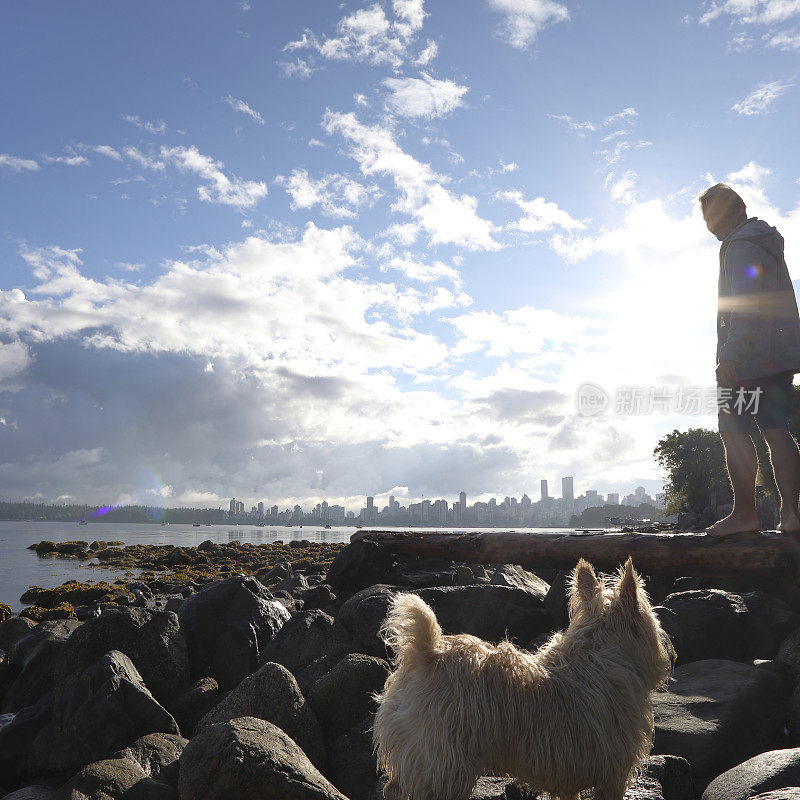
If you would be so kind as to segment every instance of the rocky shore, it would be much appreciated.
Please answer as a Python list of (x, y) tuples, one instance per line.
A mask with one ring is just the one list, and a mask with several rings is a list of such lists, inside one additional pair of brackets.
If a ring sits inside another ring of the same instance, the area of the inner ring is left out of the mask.
[[(41, 557), (92, 558), (120, 568), (117, 582), (70, 582), (56, 589), (33, 588), (22, 598), (32, 606), (19, 615), (0, 610), (0, 797), (15, 800), (379, 800), (382, 784), (370, 745), (374, 699), (390, 671), (388, 655), (378, 634), (391, 594), (401, 588), (419, 593), (435, 610), (446, 633), (467, 632), (495, 642), (506, 636), (531, 651), (567, 622), (565, 571), (539, 570), (534, 574), (514, 565), (397, 559), (365, 540), (345, 546), (298, 542), (257, 545), (206, 542), (196, 548), (128, 546), (102, 542), (33, 545)], [(672, 581), (648, 580), (648, 589), (679, 656), (672, 681), (653, 697), (656, 729), (653, 753), (626, 798), (641, 800), (790, 800), (800, 796), (800, 610), (742, 579), (721, 584), (694, 574)], [(484, 777), (476, 785), (472, 800), (519, 800), (536, 795), (502, 777)]]

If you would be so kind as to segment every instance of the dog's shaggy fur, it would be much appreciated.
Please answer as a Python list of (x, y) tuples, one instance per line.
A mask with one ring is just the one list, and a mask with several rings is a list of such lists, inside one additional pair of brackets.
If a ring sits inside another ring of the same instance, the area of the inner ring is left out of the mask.
[(386, 800), (466, 800), (480, 775), (507, 775), (564, 800), (577, 797), (582, 790), (594, 787), (597, 800), (620, 800), (652, 745), (653, 721), (650, 693), (667, 679), (676, 655), (653, 610), (630, 559), (610, 583), (596, 577), (591, 565), (581, 559), (572, 574), (569, 597), (570, 624), (532, 655), (505, 641), (495, 646), (470, 635), (444, 635), (432, 610), (415, 594), (396, 594), (383, 627), (384, 640), (394, 650), (396, 670), (388, 677), (373, 726), (379, 765), (389, 776), (384, 792)]

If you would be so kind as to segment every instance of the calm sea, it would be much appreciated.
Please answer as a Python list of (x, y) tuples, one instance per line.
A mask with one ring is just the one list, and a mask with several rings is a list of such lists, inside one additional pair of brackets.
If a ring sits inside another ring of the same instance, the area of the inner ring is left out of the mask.
[[(193, 547), (208, 539), (217, 542), (234, 541), (261, 543), (306, 539), (317, 542), (348, 542), (356, 529), (349, 527), (334, 527), (327, 529), (312, 526), (268, 527), (219, 525), (196, 527), (189, 525), (170, 525), (165, 527), (155, 524), (93, 523), (83, 526), (73, 523), (47, 522), (20, 522), (0, 521), (0, 601), (18, 612), (23, 606), (18, 599), (29, 586), (54, 587), (69, 579), (86, 580), (116, 579), (123, 577), (123, 572), (86, 567), (85, 562), (49, 557), (40, 559), (34, 551), (27, 550), (28, 545), (44, 540), (59, 542), (73, 540), (119, 540), (126, 544), (168, 544)], [(573, 529), (560, 529), (524, 528), (515, 530), (532, 533), (565, 531)], [(406, 527), (397, 530), (413, 530)]]

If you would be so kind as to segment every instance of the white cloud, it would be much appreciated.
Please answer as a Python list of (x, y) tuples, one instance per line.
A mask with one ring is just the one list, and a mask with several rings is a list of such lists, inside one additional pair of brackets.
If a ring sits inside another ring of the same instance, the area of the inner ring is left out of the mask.
[(400, 195), (393, 209), (413, 216), (418, 226), (429, 234), (432, 244), (448, 243), (475, 249), (493, 250), (500, 247), (492, 237), (493, 224), (477, 214), (477, 200), (469, 195), (456, 196), (443, 186), (443, 178), (435, 173), (430, 166), (417, 160), (403, 151), (395, 141), (391, 131), (383, 127), (363, 125), (351, 112), (346, 114), (328, 111), (324, 117), (323, 126), (328, 133), (339, 133), (352, 144), (351, 154), (358, 162), (364, 176), (386, 175), (391, 177)]
[(413, 61), (416, 66), (423, 67), (431, 63), (438, 56), (438, 45), (436, 41), (429, 39), (425, 47)]
[(51, 156), (45, 155), (42, 160), (47, 163), (58, 163), (71, 166), (85, 165), (90, 163), (85, 156), (78, 155), (53, 157)]
[(236, 176), (228, 176), (223, 171), (223, 164), (199, 152), (196, 146), (178, 146), (174, 147), (162, 146), (153, 153), (146, 153), (132, 146), (125, 147), (120, 151), (106, 145), (91, 147), (96, 152), (118, 161), (127, 159), (146, 169), (163, 172), (169, 164), (182, 172), (195, 174), (206, 182), (197, 187), (197, 193), (202, 201), (241, 208), (252, 207), (267, 195), (267, 184), (262, 181), (245, 180)]
[(462, 105), (464, 95), (468, 92), (468, 87), (459, 85), (449, 80), (438, 80), (423, 72), (420, 78), (387, 78), (382, 83), (391, 91), (386, 100), (387, 107), (396, 114), (408, 117), (424, 117), (429, 119), (449, 114)]
[(713, 1), (705, 5), (707, 9), (698, 20), (700, 24), (708, 24), (726, 14), (730, 15), (736, 21), (743, 24), (775, 24), (784, 22), (795, 16), (800, 15), (800, 2), (796, 0), (724, 0), (724, 2)]
[(352, 61), (377, 65), (388, 65), (396, 69), (400, 67), (423, 24), (426, 15), (422, 0), (392, 0), (393, 18), (389, 18), (381, 5), (377, 3), (357, 10), (341, 18), (336, 25), (336, 35), (319, 37), (310, 30), (305, 31), (300, 39), (289, 42), (283, 48), (284, 52), (294, 52), (300, 50), (312, 50), (323, 58), (336, 61)]
[(570, 115), (564, 114), (560, 115), (548, 114), (548, 117), (559, 121), (565, 124), (569, 130), (582, 136), (595, 131), (596, 129), (596, 125), (589, 121), (575, 121)]
[(277, 62), (283, 72), (284, 76), (288, 78), (297, 77), (301, 79), (308, 79), (313, 75), (316, 69), (304, 59), (298, 57), (294, 61), (286, 62)]
[(523, 217), (513, 223), (513, 227), (521, 231), (529, 233), (537, 233), (551, 230), (555, 227), (559, 227), (565, 230), (576, 230), (586, 228), (585, 223), (572, 217), (555, 203), (547, 201), (542, 197), (537, 197), (532, 200), (525, 200), (521, 191), (505, 191), (498, 193), (498, 197), (514, 203), (525, 212)]
[(606, 179), (606, 184), (609, 188), (610, 197), (614, 200), (626, 204), (630, 204), (636, 201), (635, 189), (637, 174), (630, 170), (626, 170), (620, 177), (611, 171)]
[(743, 99), (735, 103), (731, 109), (741, 116), (750, 116), (768, 113), (772, 103), (792, 88), (793, 84), (777, 80), (771, 82), (760, 84)]
[(257, 111), (253, 109), (243, 100), (235, 98), (230, 95), (228, 95), (222, 99), (227, 104), (233, 109), (237, 111), (245, 114), (250, 117), (256, 122), (261, 125), (264, 125), (264, 120), (261, 114)]
[(137, 115), (122, 115), (122, 119), (152, 134), (164, 134), (167, 129), (166, 123), (162, 121), (155, 123), (140, 119)]
[(16, 172), (27, 171), (38, 171), (39, 165), (35, 160), (20, 158), (12, 155), (0, 153), (0, 168), (6, 168)]
[(489, 6), (503, 15), (504, 19), (500, 29), (501, 36), (512, 46), (519, 49), (524, 49), (532, 43), (543, 29), (549, 25), (569, 20), (569, 13), (567, 7), (553, 0), (489, 0)]
[(621, 111), (604, 118), (603, 125), (605, 126), (632, 121), (638, 117), (638, 113), (636, 109), (632, 107), (627, 107)]
[(800, 32), (790, 32), (786, 31), (773, 34), (768, 34), (764, 36), (768, 46), (785, 51), (789, 51), (800, 50)]
[(289, 177), (277, 175), (276, 182), (285, 188), (292, 199), (291, 205), (292, 209), (307, 209), (319, 205), (326, 215), (344, 217), (355, 217), (357, 208), (378, 198), (381, 194), (377, 187), (367, 187), (340, 174), (328, 174), (317, 180), (310, 179), (308, 173), (305, 169), (295, 169)]

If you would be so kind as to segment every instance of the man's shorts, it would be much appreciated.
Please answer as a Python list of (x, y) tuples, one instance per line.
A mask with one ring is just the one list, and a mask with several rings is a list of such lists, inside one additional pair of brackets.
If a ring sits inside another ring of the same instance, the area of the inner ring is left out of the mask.
[(718, 388), (718, 421), (719, 431), (749, 433), (753, 419), (761, 431), (768, 429), (788, 429), (789, 409), (794, 373), (785, 372), (775, 375), (743, 382), (740, 386), (728, 389)]

